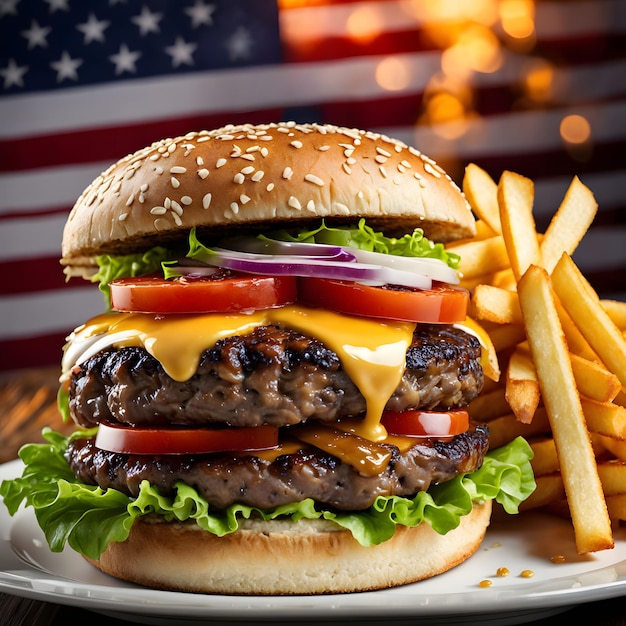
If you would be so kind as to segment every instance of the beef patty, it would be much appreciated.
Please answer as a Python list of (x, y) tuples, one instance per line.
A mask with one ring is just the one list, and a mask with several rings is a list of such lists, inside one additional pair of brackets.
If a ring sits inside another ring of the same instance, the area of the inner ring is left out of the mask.
[[(250, 334), (223, 339), (202, 354), (197, 372), (188, 381), (178, 382), (168, 376), (158, 361), (141, 348), (132, 347), (101, 351), (73, 369), (70, 386), (70, 412), (75, 422), (87, 428), (103, 423), (143, 426), (221, 424), (241, 427), (265, 424), (284, 426), (312, 420), (328, 422), (344, 417), (359, 415), (365, 411), (365, 399), (342, 368), (338, 355), (319, 341), (292, 330), (272, 326), (260, 327)], [(406, 358), (406, 369), (401, 382), (386, 406), (394, 411), (415, 408), (442, 410), (466, 405), (479, 394), (484, 381), (479, 359), (481, 348), (476, 338), (453, 326), (418, 324)]]
[(444, 441), (426, 438), (416, 440), (414, 447), (402, 452), (392, 444), (380, 444), (391, 452), (390, 462), (382, 473), (371, 476), (363, 476), (354, 467), (327, 453), (305, 445), (298, 452), (280, 455), (272, 461), (249, 454), (219, 453), (208, 455), (192, 455), (142, 456), (106, 452), (96, 447), (92, 439), (78, 439), (70, 443), (67, 453), (68, 462), (79, 480), (105, 489), (110, 487), (132, 496), (137, 496), (141, 481), (147, 480), (164, 495), (173, 495), (176, 482), (181, 481), (192, 486), (214, 507), (223, 508), (233, 503), (268, 508), (312, 498), (317, 502), (342, 510), (362, 510), (372, 505), (377, 496), (411, 496), (435, 484), (452, 479), (459, 473), (471, 473), (481, 466), (488, 447), (488, 430), (486, 426), (472, 425), (467, 432)]

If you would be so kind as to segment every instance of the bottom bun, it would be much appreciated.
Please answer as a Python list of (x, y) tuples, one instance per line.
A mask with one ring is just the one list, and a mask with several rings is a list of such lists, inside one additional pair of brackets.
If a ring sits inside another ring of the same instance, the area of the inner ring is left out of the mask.
[(491, 501), (474, 506), (473, 512), (463, 518), (459, 527), (442, 536), (425, 523), (413, 528), (398, 527), (392, 539), (373, 547), (365, 547), (356, 542), (349, 531), (323, 520), (282, 521), (246, 521), (239, 530), (221, 538), (202, 530), (193, 523), (175, 523), (136, 521), (126, 542), (110, 544), (99, 560), (86, 559), (104, 572), (118, 578), (155, 588), (180, 591), (237, 595), (279, 595), (339, 593), (381, 589), (418, 581), (444, 572), (462, 563), (478, 549), (490, 521)]

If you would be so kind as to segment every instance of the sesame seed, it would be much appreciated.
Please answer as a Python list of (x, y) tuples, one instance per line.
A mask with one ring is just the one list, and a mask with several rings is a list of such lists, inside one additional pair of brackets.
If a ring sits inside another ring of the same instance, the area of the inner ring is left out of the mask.
[(397, 165), (397, 168), (400, 173), (402, 173), (406, 172), (406, 169), (401, 163)]
[(145, 197), (144, 194), (140, 192), (138, 199), (138, 200), (142, 205), (145, 201)]
[(312, 174), (306, 174), (304, 178), (305, 181), (312, 183), (320, 187), (323, 187), (325, 183), (324, 182), (321, 178)]
[(171, 207), (172, 211), (173, 211), (179, 215), (183, 215), (183, 209), (181, 205), (177, 202), (173, 200), (171, 202)]
[(169, 170), (171, 174), (182, 174), (186, 172), (188, 170), (184, 167), (180, 166), (175, 166), (170, 168), (170, 170)]
[(302, 148), (303, 145), (301, 141), (295, 140), (291, 142), (290, 141), (290, 145), (298, 149), (301, 148)]
[(164, 201), (164, 205), (163, 205), (168, 211), (171, 207), (171, 199), (168, 197), (166, 197)]
[(440, 178), (441, 176), (440, 172), (428, 162), (425, 162), (424, 166), (424, 170), (431, 174), (437, 178)]
[(280, 126), (276, 128), (277, 132), (283, 133), (286, 134), (290, 132), (288, 128), (283, 126)]
[(186, 206), (190, 205), (192, 203), (192, 199), (190, 196), (186, 195), (182, 197), (181, 198), (181, 203)]
[(243, 205), (247, 204), (250, 200), (250, 197), (244, 194), (241, 194), (239, 199), (241, 204)]
[(146, 183), (145, 183), (140, 186), (140, 191), (142, 192), (146, 192), (148, 188), (148, 184)]
[(252, 166), (248, 166), (244, 168), (241, 171), (242, 174), (246, 175), (250, 174), (255, 171), (255, 168)]
[(260, 170), (257, 170), (251, 178), (252, 181), (254, 182), (258, 182), (262, 179), (264, 175), (264, 171)]
[(322, 145), (324, 146), (319, 146), (317, 149), (320, 151), (326, 151), (330, 149), (330, 146), (328, 145)]
[(363, 191), (360, 190), (357, 194), (357, 196), (359, 199), (363, 199), (364, 197)]
[(179, 226), (183, 225), (182, 224), (182, 221), (179, 215), (175, 213), (170, 214), (173, 216), (175, 224)]
[(164, 215), (167, 211), (168, 210), (164, 207), (160, 206), (155, 206), (157, 207), (153, 207), (150, 211), (151, 214), (156, 215)]
[(254, 161), (255, 159), (254, 155), (249, 153), (245, 153), (240, 155), (240, 158), (249, 161)]
[(220, 168), (224, 165), (225, 165), (227, 161), (225, 158), (221, 158), (217, 160), (216, 164), (216, 168)]
[(197, 173), (200, 178), (204, 180), (205, 179), (209, 176), (209, 171), (205, 168), (203, 168), (199, 170), (198, 169)]
[(175, 151), (177, 147), (177, 144), (173, 142), (167, 146), (167, 151), (171, 153)]
[(127, 200), (125, 204), (127, 205), (125, 206), (130, 206), (134, 201), (134, 194), (131, 194)]
[(266, 158), (269, 153), (268, 149), (266, 147), (262, 147), (260, 151), (262, 156)]
[(157, 175), (159, 175), (163, 174), (164, 171), (162, 167), (158, 166), (154, 168)]
[(232, 202), (230, 205), (230, 208), (233, 214), (237, 214), (239, 210), (239, 207), (237, 203), (236, 202)]
[(265, 135), (257, 138), (260, 140), (263, 141), (269, 141), (273, 140), (273, 137), (270, 135)]
[(151, 159), (149, 160), (155, 161), (159, 159), (160, 158), (160, 154), (156, 153), (157, 154), (154, 154), (149, 157)]
[(201, 156), (197, 156), (199, 157), (196, 157), (196, 163), (199, 167), (200, 166), (204, 165), (204, 161), (202, 157)]
[(380, 164), (384, 164), (388, 159), (389, 158), (382, 155), (378, 155), (375, 157), (375, 161)]
[(378, 146), (376, 148), (377, 153), (388, 158), (391, 156), (391, 153)]
[(379, 167), (379, 170), (381, 174), (384, 178), (387, 178), (387, 173), (385, 169), (381, 164)]
[(346, 214), (350, 214), (350, 209), (345, 205), (341, 203), (335, 203), (335, 207), (338, 212), (342, 212)]
[(123, 213), (118, 216), (118, 219), (120, 222), (125, 220), (128, 216), (128, 213)]
[(270, 192), (274, 189), (275, 186), (274, 183), (269, 183), (266, 188), (267, 191)]
[(313, 200), (309, 200), (309, 201), (306, 206), (306, 209), (310, 212), (315, 212), (315, 204)]
[(245, 180), (245, 176), (240, 172), (234, 176), (233, 181), (238, 184), (242, 184)]
[(292, 177), (293, 173), (293, 170), (289, 167), (287, 165), (283, 171), (282, 176), (283, 178), (288, 180)]
[(353, 165), (357, 162), (355, 158), (351, 157), (348, 157), (346, 161), (348, 165)]
[(202, 143), (210, 140), (212, 138), (208, 136), (201, 136), (203, 137), (199, 137), (197, 140), (198, 143)]
[(344, 155), (346, 158), (350, 158), (354, 152), (354, 148), (351, 147), (344, 150)]
[(298, 199), (291, 195), (288, 201), (288, 205), (293, 208), (299, 210), (301, 210), (302, 206)]
[(205, 194), (202, 200), (202, 204), (204, 209), (208, 209), (211, 203), (212, 198), (212, 194), (210, 193), (206, 193), (208, 194)]
[(406, 160), (402, 160), (404, 161), (401, 161), (401, 165), (408, 169), (411, 168), (411, 164)]
[(348, 164), (344, 162), (342, 165), (343, 170), (348, 174), (351, 174), (352, 171), (349, 165)]
[(170, 182), (173, 188), (178, 188), (180, 185), (180, 181), (174, 177), (170, 177)]

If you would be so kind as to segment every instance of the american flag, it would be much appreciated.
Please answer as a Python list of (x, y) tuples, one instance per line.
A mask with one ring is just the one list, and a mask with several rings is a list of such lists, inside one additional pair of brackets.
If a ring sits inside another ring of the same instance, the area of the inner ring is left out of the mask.
[(0, 371), (58, 364), (67, 332), (104, 307), (96, 288), (78, 279), (66, 284), (58, 262), (63, 224), (74, 201), (95, 176), (119, 158), (157, 139), (229, 123), (278, 121), (323, 122), (375, 130), (411, 143), (440, 162), (460, 183), (465, 163), (476, 162), (497, 179), (505, 168), (535, 179), (537, 224), (541, 227), (555, 210), (574, 174), (593, 190), (600, 205), (599, 216), (575, 257), (601, 295), (626, 299), (626, 204), (622, 181), (626, 175), (626, 3), (616, 0), (483, 0), (479, 2), (420, 0), (279, 0), (0, 0)]

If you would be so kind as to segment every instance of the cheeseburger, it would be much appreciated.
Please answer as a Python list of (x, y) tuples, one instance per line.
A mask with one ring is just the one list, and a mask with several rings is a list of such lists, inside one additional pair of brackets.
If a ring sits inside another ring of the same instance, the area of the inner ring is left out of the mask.
[(488, 427), (469, 420), (467, 405), (480, 393), (484, 380), (480, 329), (466, 319), (468, 293), (458, 286), (458, 260), (442, 243), (474, 235), (475, 220), (460, 190), (433, 161), (397, 140), (369, 132), (330, 125), (279, 124), (230, 126), (160, 141), (119, 161), (97, 178), (78, 199), (64, 229), (61, 260), (67, 274), (99, 282), (107, 300), (107, 311), (74, 330), (65, 346), (59, 397), (60, 410), (80, 427), (70, 438), (47, 430), (47, 443), (23, 447), (24, 477), (2, 483), (0, 492), (12, 514), (23, 500), (32, 507), (53, 551), (67, 544), (107, 574), (154, 588), (224, 594), (319, 594), (379, 589), (429, 578), (461, 563), (477, 550), (488, 526), (494, 498), (510, 513), (534, 488), (527, 443), (520, 439), (499, 450), (489, 450)]

